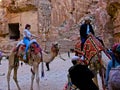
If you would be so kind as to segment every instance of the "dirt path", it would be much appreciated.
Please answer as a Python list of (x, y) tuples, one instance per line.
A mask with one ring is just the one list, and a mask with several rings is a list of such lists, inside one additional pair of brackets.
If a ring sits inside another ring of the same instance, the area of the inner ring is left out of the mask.
[[(72, 64), (71, 63), (70, 58), (68, 58), (67, 54), (62, 54), (62, 58), (63, 57), (67, 60), (65, 61), (64, 61), (58, 57), (56, 57), (54, 61), (50, 63), (50, 69), (51, 69), (50, 71), (46, 71), (46, 66), (45, 69), (45, 77), (43, 78), (41, 78), (41, 70), (40, 71), (40, 90), (63, 90), (64, 84), (66, 83), (67, 79), (67, 72), (69, 68)], [(21, 89), (22, 90), (30, 90), (31, 76), (30, 68), (31, 68), (30, 66), (23, 64), (22, 68), (20, 65), (18, 72), (18, 79)], [(2, 65), (0, 65), (0, 75), (1, 73), (0, 80), (0, 90), (7, 90), (7, 80), (6, 78), (8, 65), (8, 61), (6, 60), (2, 60)], [(10, 83), (11, 87), (11, 90), (17, 90), (17, 88), (12, 78), (13, 77), (11, 74), (11, 79)], [(34, 81), (34, 90), (37, 90), (36, 85), (36, 81)], [(41, 69), (41, 65), (38, 67)], [(2, 74), (6, 74), (4, 75), (2, 77)], [(71, 56), (73, 55), (72, 53)]]

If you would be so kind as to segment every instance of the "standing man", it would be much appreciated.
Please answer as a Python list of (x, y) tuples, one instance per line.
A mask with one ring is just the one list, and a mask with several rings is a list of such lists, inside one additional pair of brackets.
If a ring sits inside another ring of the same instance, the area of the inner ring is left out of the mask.
[(83, 51), (84, 44), (90, 33), (92, 33), (94, 36), (94, 31), (91, 24), (90, 23), (91, 21), (89, 17), (86, 17), (85, 20), (84, 25), (83, 23), (80, 27), (80, 31), (81, 43), (81, 51)]

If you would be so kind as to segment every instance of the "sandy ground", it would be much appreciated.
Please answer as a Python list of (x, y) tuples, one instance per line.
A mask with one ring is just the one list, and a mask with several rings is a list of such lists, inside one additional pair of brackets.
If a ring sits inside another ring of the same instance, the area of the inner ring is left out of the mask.
[[(64, 61), (58, 57), (54, 58), (56, 59), (50, 63), (50, 71), (46, 71), (46, 68), (44, 64), (45, 77), (41, 78), (41, 65), (39, 66), (40, 76), (39, 74), (40, 78), (40, 88), (39, 90), (63, 90), (63, 88), (65, 84), (67, 81), (67, 75), (69, 67), (72, 66), (71, 59), (66, 55), (68, 54), (62, 54), (62, 57), (66, 59), (66, 61)], [(18, 72), (18, 81), (21, 88), (21, 90), (30, 90), (31, 78), (31, 74), (30, 69), (31, 67), (29, 65), (23, 64), (23, 66), (20, 66)], [(4, 74), (6, 74), (2, 76), (0, 75), (0, 90), (7, 90), (7, 78), (6, 80), (8, 65), (8, 60), (4, 59), (3, 61), (2, 59), (2, 65), (0, 65), (0, 74)], [(13, 74), (11, 74), (11, 79), (10, 83), (11, 87), (11, 90), (18, 90), (14, 81), (13, 80)], [(34, 79), (34, 90), (38, 90), (36, 87), (37, 85), (36, 86), (36, 82)], [(70, 55), (73, 56), (73, 54)]]

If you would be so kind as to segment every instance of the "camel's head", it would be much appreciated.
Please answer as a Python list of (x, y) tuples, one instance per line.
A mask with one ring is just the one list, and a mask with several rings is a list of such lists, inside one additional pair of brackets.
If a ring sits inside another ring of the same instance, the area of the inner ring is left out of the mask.
[(56, 43), (52, 43), (51, 52), (58, 54), (59, 50), (59, 46), (58, 42), (54, 42)]
[(58, 48), (59, 44), (58, 46), (58, 42), (54, 42), (53, 44), (52, 42), (52, 46)]

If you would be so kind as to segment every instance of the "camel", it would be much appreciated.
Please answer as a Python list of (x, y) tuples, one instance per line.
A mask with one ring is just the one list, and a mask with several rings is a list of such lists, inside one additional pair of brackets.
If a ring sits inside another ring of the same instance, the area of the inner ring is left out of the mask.
[[(25, 49), (24, 45), (19, 45), (19, 47), (15, 49), (10, 53), (9, 58), (9, 64), (7, 76), (8, 88), (8, 90), (10, 90), (10, 78), (11, 72), (14, 68), (14, 71), (13, 78), (17, 86), (18, 90), (22, 90), (21, 89), (18, 83), (17, 78), (17, 72), (19, 65), (19, 61), (22, 61), (26, 63), (31, 66), (32, 66), (31, 70), (32, 74), (31, 81), (31, 85), (30, 90), (33, 90), (33, 81), (35, 77), (36, 74), (36, 80), (38, 88), (39, 88), (39, 80), (40, 82), (39, 77), (39, 65), (42, 61), (42, 67), (43, 65), (43, 61), (46, 62), (48, 67), (49, 67), (49, 63), (56, 57), (59, 51), (58, 44), (59, 43), (53, 43), (51, 49), (50, 54), (43, 53), (41, 49), (39, 48), (37, 48), (35, 47), (39, 45), (36, 43), (32, 43), (30, 46), (27, 57), (28, 61), (27, 59), (28, 62), (26, 62), (23, 60), (23, 56), (24, 50)], [(44, 73), (43, 71), (43, 67), (42, 70), (42, 74)]]
[(49, 53), (43, 52), (43, 62), (47, 63), (46, 64), (47, 70), (48, 72), (50, 70), (49, 65), (50, 61), (51, 63), (57, 55), (61, 53), (59, 53), (59, 48), (60, 48), (58, 44), (57, 43), (56, 41), (54, 45), (51, 45), (55, 47), (51, 47), (51, 52)]
[[(105, 74), (104, 66), (101, 60), (102, 59), (101, 54), (103, 52), (105, 53), (106, 57), (108, 57), (109, 60), (109, 56), (106, 52), (106, 49), (102, 41), (97, 38), (96, 38), (91, 34), (86, 41), (84, 45), (83, 51), (81, 51), (81, 45), (79, 40), (75, 45), (75, 47), (74, 51), (76, 56), (80, 56), (80, 57), (84, 56), (85, 57), (84, 61), (86, 65), (87, 64), (89, 68), (93, 71), (95, 76), (94, 81), (98, 87), (97, 73), (98, 74), (101, 76), (102, 84), (102, 89), (105, 90), (104, 73)], [(68, 82), (70, 82), (69, 80), (68, 78)]]

